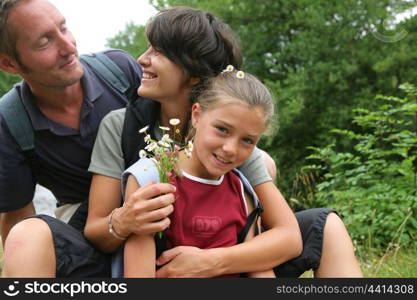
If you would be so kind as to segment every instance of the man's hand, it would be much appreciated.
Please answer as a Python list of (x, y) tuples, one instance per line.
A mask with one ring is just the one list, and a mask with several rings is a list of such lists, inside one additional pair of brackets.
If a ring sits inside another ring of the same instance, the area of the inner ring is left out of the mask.
[(195, 247), (187, 246), (179, 246), (163, 252), (156, 262), (159, 266), (164, 265), (156, 273), (156, 277), (188, 278), (193, 277), (214, 277), (220, 275), (222, 272), (219, 267), (220, 257), (215, 253), (217, 253), (215, 249), (211, 249), (203, 250)]

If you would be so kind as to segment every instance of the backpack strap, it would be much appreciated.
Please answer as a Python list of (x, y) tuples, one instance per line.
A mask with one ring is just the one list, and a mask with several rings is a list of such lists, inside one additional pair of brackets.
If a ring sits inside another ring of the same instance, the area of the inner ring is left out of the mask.
[[(254, 209), (249, 215), (247, 219), (247, 221), (244, 227), (239, 233), (238, 236), (238, 243), (243, 243), (252, 225), (257, 222), (258, 218), (259, 218), (263, 211), (263, 208), (253, 188), (249, 182), (243, 174), (243, 173), (236, 169), (234, 169), (235, 174), (238, 175), (239, 179), (242, 181), (245, 191), (249, 193), (249, 195), (253, 201), (254, 203)], [(258, 228), (259, 227), (255, 226), (255, 235), (259, 234)]]
[(126, 77), (125, 73), (120, 69), (116, 63), (112, 61), (109, 57), (102, 52), (88, 54), (82, 55), (79, 58), (89, 65), (92, 69), (96, 71), (95, 73), (114, 88), (120, 92), (130, 97), (131, 96), (129, 93), (131, 87), (129, 82)]
[(34, 150), (34, 133), (31, 121), (22, 101), (15, 86), (0, 99), (0, 112), (4, 119), (11, 134), (23, 152), (23, 154), (31, 168), (33, 174), (36, 176), (37, 171), (40, 167), (37, 157)]
[(8, 127), (10, 132), (15, 139), (21, 149), (24, 151), (30, 150), (34, 148), (34, 135), (32, 125), (27, 112), (19, 95), (15, 87), (4, 95), (0, 100), (0, 111)]
[(129, 167), (139, 159), (139, 150), (143, 149), (147, 146), (144, 140), (145, 134), (138, 133), (140, 129), (146, 126), (150, 127), (149, 133), (155, 140), (154, 131), (155, 125), (158, 118), (160, 105), (155, 101), (145, 98), (141, 98), (129, 103), (126, 109), (121, 138), (121, 146), (126, 169)]

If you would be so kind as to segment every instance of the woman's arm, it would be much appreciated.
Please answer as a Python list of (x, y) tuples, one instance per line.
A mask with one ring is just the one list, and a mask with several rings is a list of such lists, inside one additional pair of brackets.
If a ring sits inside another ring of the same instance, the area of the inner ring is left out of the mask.
[[(170, 193), (174, 190), (171, 185), (151, 184), (145, 185), (126, 198), (123, 207), (119, 208), (122, 202), (121, 195), (121, 183), (120, 179), (125, 166), (121, 146), (121, 138), (125, 113), (123, 109), (110, 112), (101, 122), (93, 150), (89, 171), (94, 173), (90, 189), (88, 216), (84, 234), (91, 243), (103, 252), (114, 252), (122, 242), (109, 232), (108, 222), (111, 213), (115, 209), (111, 217), (114, 231), (121, 237), (128, 237), (131, 233), (146, 234), (163, 230), (168, 226), (169, 222), (168, 216), (173, 210), (172, 202), (174, 197), (159, 197), (164, 193)], [(151, 199), (146, 201), (143, 199)]]
[(255, 187), (254, 188), (265, 211), (263, 215), (263, 224), (267, 230), (247, 242), (226, 248), (218, 248), (203, 250), (192, 247), (177, 247), (164, 252), (156, 262), (160, 265), (167, 264), (157, 271), (157, 277), (212, 277), (226, 274), (243, 273), (259, 271), (270, 269), (299, 255), (302, 250), (302, 243), (300, 231), (297, 222), (293, 213), (279, 191), (272, 182), (266, 182)]

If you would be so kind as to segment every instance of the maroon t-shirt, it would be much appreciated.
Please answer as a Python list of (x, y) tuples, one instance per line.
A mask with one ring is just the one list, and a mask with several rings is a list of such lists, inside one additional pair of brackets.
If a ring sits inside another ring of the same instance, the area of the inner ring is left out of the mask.
[(177, 186), (175, 207), (174, 212), (170, 215), (171, 223), (169, 228), (166, 232), (168, 241), (167, 244), (168, 248), (172, 248), (176, 246), (194, 246), (203, 249), (222, 247), (228, 247), (237, 244), (237, 236), (244, 226), (247, 219), (247, 210), (243, 192), (243, 186), (240, 180), (233, 172), (229, 172), (217, 181), (203, 179), (194, 177), (186, 173), (182, 176), (173, 178), (173, 184)]

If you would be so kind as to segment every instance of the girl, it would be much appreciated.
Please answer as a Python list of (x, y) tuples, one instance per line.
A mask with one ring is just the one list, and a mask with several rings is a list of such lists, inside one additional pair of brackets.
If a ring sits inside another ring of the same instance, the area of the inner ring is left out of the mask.
[[(174, 211), (170, 216), (171, 226), (165, 231), (168, 249), (178, 246), (193, 246), (203, 249), (232, 246), (238, 243), (238, 234), (244, 229), (249, 214), (248, 207), (253, 208), (253, 201), (244, 191), (243, 185), (237, 174), (231, 171), (248, 159), (260, 137), (273, 119), (273, 101), (266, 87), (253, 76), (231, 70), (222, 73), (210, 81), (206, 90), (201, 94), (192, 108), (191, 118), (193, 129), (194, 146), (190, 157), (181, 151), (176, 167), (183, 175), (171, 177), (172, 183), (176, 186)], [(124, 256), (124, 277), (155, 277), (155, 246), (153, 234), (145, 235), (131, 234), (126, 242)], [(130, 167), (124, 174), (128, 175), (126, 197), (128, 197), (142, 185), (146, 183), (144, 178), (148, 177), (152, 163), (146, 162), (142, 159)], [(292, 213), (288, 207), (281, 208), (277, 201), (269, 201), (268, 209), (263, 212), (262, 219), (266, 228), (273, 228), (281, 217)], [(274, 273), (270, 270), (266, 272), (256, 272), (249, 275), (252, 277), (273, 277)], [(275, 242), (277, 249), (268, 249), (272, 252), (278, 252), (279, 242)], [(268, 252), (264, 250), (263, 255), (269, 257)]]
[[(205, 89), (208, 79), (218, 75), (229, 63), (240, 69), (242, 59), (237, 41), (229, 27), (209, 13), (186, 7), (176, 7), (158, 13), (146, 27), (150, 48), (138, 59), (143, 71), (143, 77), (137, 94), (149, 99), (140, 99), (126, 109), (111, 112), (102, 121), (95, 144), (89, 169), (93, 174), (89, 200), (88, 218), (84, 234), (95, 247), (106, 253), (114, 252), (131, 235), (147, 235), (165, 230), (170, 224), (169, 215), (173, 212), (174, 186), (167, 184), (146, 184), (126, 197), (121, 208), (120, 181), (121, 175), (129, 162), (124, 160), (121, 139), (125, 119), (132, 115), (138, 120), (137, 125), (125, 128), (131, 132), (129, 137), (138, 153), (144, 147), (143, 136), (138, 135), (138, 129), (150, 124), (150, 133), (156, 139), (161, 137), (159, 125), (169, 127), (169, 119), (180, 118), (180, 132), (185, 133), (194, 99)], [(314, 209), (295, 214), (287, 213), (280, 218), (277, 224), (250, 241), (230, 247), (219, 247), (202, 250), (196, 247), (180, 246), (164, 251), (156, 263), (162, 266), (155, 275), (163, 277), (209, 277), (266, 270), (275, 267), (274, 271), (281, 277), (299, 276), (306, 270), (313, 268), (318, 276), (346, 276), (353, 277), (361, 275), (353, 250), (352, 244), (342, 221), (330, 209)], [(267, 173), (260, 150), (255, 148), (242, 170), (250, 182), (266, 210), (274, 210), (279, 205), (278, 211), (287, 212), (287, 204)], [(304, 247), (302, 252), (300, 229), (302, 234)], [(263, 255), (264, 250), (270, 250), (270, 256)]]

